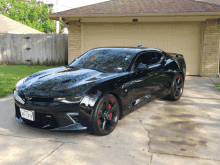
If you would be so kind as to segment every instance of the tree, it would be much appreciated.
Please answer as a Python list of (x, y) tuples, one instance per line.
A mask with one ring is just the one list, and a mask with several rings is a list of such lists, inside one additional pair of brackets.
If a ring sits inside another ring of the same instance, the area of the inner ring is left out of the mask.
[[(35, 29), (39, 31), (47, 33), (51, 33), (56, 31), (56, 25), (54, 21), (46, 17), (45, 16), (52, 13), (52, 11), (49, 6), (50, 5), (45, 4), (42, 2), (36, 2), (36, 0), (28, 1), (6, 0), (0, 0), (0, 12), (1, 14), (19, 22)], [(59, 30), (61, 31), (64, 27), (60, 22)]]

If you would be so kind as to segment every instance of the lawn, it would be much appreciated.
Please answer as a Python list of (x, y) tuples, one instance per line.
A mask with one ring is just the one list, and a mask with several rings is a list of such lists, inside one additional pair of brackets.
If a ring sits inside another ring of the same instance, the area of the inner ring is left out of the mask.
[(220, 83), (214, 83), (219, 90), (220, 90)]
[(47, 66), (29, 65), (12, 65), (2, 66), (0, 64), (0, 98), (8, 95), (13, 93), (13, 89), (15, 88), (15, 83), (16, 85), (17, 81), (35, 72), (51, 68), (57, 67), (59, 66)]

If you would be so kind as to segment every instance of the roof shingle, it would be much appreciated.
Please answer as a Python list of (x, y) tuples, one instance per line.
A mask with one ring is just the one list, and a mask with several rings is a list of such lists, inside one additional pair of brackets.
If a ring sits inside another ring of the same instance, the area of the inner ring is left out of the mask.
[(72, 9), (56, 13), (50, 14), (53, 15), (85, 15), (98, 14), (96, 15), (103, 14), (140, 14), (161, 13), (184, 13), (205, 12), (220, 12), (220, 5), (203, 2), (196, 1), (192, 0), (109, 0), (111, 1), (103, 2), (99, 3)]

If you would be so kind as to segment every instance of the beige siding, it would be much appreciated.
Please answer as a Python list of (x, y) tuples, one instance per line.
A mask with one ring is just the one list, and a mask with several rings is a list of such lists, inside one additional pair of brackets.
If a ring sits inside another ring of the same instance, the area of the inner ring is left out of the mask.
[[(200, 23), (153, 23), (125, 24), (107, 23), (103, 24), (93, 23), (84, 23), (82, 29), (82, 43), (81, 52), (84, 52), (88, 50), (96, 47), (113, 46), (132, 46), (136, 47), (137, 45), (141, 44), (145, 47), (159, 48), (165, 51), (183, 54), (185, 58), (187, 66), (187, 75), (199, 75), (200, 65), (200, 56), (201, 41), (200, 43), (201, 35), (201, 27)], [(79, 50), (75, 51), (78, 52)]]

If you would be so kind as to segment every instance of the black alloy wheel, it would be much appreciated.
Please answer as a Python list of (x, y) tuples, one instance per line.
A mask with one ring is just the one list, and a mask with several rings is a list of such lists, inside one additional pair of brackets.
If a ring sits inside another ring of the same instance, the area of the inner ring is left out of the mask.
[(119, 117), (119, 105), (116, 98), (112, 95), (109, 94), (101, 98), (94, 112), (92, 120), (93, 130), (93, 132), (94, 134), (102, 136), (110, 134), (113, 131), (117, 124)]
[(181, 74), (177, 74), (174, 79), (171, 89), (170, 99), (174, 101), (176, 101), (180, 99), (182, 95), (184, 86), (184, 83), (183, 78)]

